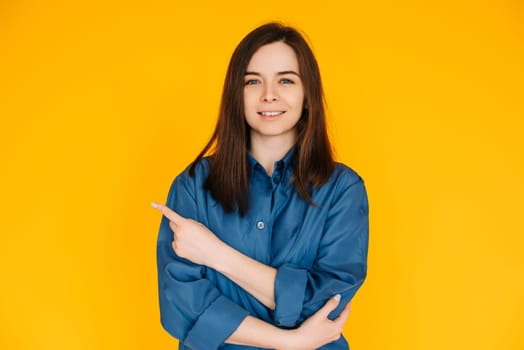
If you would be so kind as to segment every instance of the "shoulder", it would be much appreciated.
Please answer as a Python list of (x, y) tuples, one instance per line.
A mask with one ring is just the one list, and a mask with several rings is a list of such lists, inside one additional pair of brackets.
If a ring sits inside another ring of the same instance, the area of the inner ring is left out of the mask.
[(352, 198), (352, 200), (357, 197), (361, 197), (366, 195), (366, 192), (363, 179), (354, 169), (342, 163), (335, 163), (334, 168), (327, 182), (320, 187), (315, 194), (319, 197), (314, 198), (320, 203), (330, 203), (332, 205), (348, 198)]
[(192, 163), (187, 166), (184, 170), (175, 177), (172, 183), (172, 189), (178, 188), (182, 188), (191, 193), (195, 193), (196, 190), (203, 188), (203, 185), (207, 178), (208, 172), (209, 174), (210, 161), (207, 156), (196, 163)]
[(359, 213), (366, 214), (368, 213), (368, 206), (367, 191), (362, 177), (352, 168), (342, 163), (337, 163), (331, 177), (333, 194), (331, 205), (332, 208), (336, 206), (340, 207), (341, 206), (345, 208), (359, 208)]
[(328, 182), (334, 185), (338, 188), (343, 189), (352, 186), (356, 184), (363, 184), (363, 179), (355, 170), (343, 163), (336, 162), (334, 169)]
[(198, 182), (203, 178), (204, 182), (208, 175), (210, 166), (210, 161), (209, 157), (205, 157), (197, 162), (189, 164), (183, 171), (176, 176), (174, 181), (191, 182)]

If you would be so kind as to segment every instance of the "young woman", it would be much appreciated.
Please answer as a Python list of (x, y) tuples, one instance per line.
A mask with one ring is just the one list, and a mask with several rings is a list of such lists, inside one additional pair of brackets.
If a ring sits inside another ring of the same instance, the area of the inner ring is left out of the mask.
[(241, 41), (232, 56), (225, 81), (217, 126), (209, 142), (191, 165), (174, 180), (165, 205), (153, 203), (163, 214), (157, 245), (161, 323), (168, 333), (179, 339), (179, 349), (244, 349), (265, 348), (288, 349), (350, 349), (341, 332), (349, 312), (349, 302), (363, 282), (367, 272), (368, 222), (368, 203), (363, 181), (354, 171), (342, 164), (334, 162), (326, 130), (323, 94), (319, 69), (313, 54), (303, 37), (294, 29), (277, 23), (269, 23), (256, 28)]

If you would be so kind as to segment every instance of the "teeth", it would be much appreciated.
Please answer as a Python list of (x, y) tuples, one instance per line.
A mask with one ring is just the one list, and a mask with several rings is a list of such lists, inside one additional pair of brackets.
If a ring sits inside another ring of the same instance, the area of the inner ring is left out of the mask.
[(267, 116), (274, 116), (282, 114), (282, 112), (261, 112), (262, 115)]

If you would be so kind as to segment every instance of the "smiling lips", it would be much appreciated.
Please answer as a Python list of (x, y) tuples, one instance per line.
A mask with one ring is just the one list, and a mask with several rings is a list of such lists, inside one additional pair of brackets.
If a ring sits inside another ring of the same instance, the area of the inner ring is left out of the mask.
[(258, 114), (264, 117), (276, 117), (281, 115), (285, 113), (285, 111), (261, 111), (263, 112), (258, 112)]

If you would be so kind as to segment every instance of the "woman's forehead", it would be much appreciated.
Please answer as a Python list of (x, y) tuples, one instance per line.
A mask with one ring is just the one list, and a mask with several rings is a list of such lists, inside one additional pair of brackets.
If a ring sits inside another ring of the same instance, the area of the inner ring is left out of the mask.
[(267, 73), (275, 73), (286, 71), (293, 71), (298, 72), (299, 68), (298, 60), (294, 51), (291, 47), (283, 42), (270, 43), (259, 48), (252, 57), (247, 67), (247, 72)]

